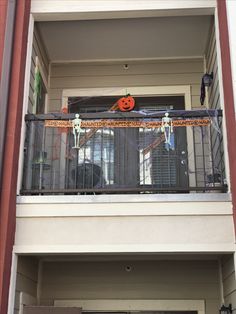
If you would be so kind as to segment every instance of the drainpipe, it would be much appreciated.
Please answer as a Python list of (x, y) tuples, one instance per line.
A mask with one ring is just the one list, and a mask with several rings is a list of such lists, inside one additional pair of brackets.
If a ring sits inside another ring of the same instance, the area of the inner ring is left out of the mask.
[(5, 134), (7, 114), (8, 102), (8, 98), (10, 82), (11, 64), (12, 54), (13, 38), (15, 18), (15, 0), (8, 0), (7, 11), (5, 26), (5, 35), (3, 43), (2, 69), (1, 73), (0, 88), (0, 147), (0, 186), (1, 188), (2, 176), (3, 159), (4, 151)]

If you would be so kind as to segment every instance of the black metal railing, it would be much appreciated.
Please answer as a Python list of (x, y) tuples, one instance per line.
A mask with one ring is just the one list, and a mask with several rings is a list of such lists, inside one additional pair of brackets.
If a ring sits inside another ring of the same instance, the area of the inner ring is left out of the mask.
[[(25, 119), (27, 127), (25, 147), (24, 171), (21, 194), (33, 195), (42, 194), (75, 194), (138, 193), (188, 193), (192, 191), (203, 192), (226, 192), (223, 146), (221, 127), (222, 112), (218, 110), (205, 110), (185, 111), (171, 110), (169, 116), (175, 124), (168, 142), (161, 127), (155, 127), (150, 123), (161, 123), (165, 112), (108, 112), (86, 113), (79, 115), (83, 122), (89, 121), (93, 123), (103, 121), (102, 127), (93, 128), (83, 127), (80, 136), (80, 149), (73, 148), (74, 142), (74, 136), (71, 127), (45, 127), (45, 120), (71, 120), (75, 118), (75, 114), (64, 114), (26, 115)], [(119, 121), (127, 122), (130, 126), (112, 127), (111, 121)], [(136, 122), (137, 127), (129, 127)], [(139, 125), (140, 121), (149, 123)], [(208, 119), (209, 123), (200, 123)]]

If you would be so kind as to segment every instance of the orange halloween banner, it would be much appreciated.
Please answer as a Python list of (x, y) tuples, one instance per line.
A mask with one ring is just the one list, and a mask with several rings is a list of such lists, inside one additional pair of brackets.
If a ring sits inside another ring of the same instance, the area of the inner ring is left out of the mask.
[[(162, 125), (162, 121), (158, 121), (130, 120), (113, 120), (103, 119), (101, 120), (84, 120), (81, 124), (81, 128), (97, 128), (95, 129), (102, 128), (160, 128)], [(173, 120), (172, 123), (173, 127), (197, 126), (208, 126), (212, 121), (208, 118), (204, 119), (193, 119)], [(50, 127), (61, 128), (72, 127), (72, 121), (64, 120), (45, 120), (45, 127)]]

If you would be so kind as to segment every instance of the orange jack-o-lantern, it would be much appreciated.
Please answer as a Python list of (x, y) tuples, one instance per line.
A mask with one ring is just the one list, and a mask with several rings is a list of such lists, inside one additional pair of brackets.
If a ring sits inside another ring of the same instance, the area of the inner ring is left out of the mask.
[(68, 112), (68, 107), (63, 107), (61, 110), (62, 113), (67, 114)]
[(135, 101), (133, 97), (129, 95), (124, 97), (123, 97), (118, 100), (117, 102), (118, 106), (121, 111), (130, 111), (134, 108), (135, 104)]
[[(64, 127), (62, 128), (58, 128), (58, 133), (60, 134), (64, 133), (68, 133), (69, 129), (70, 128)], [(68, 113), (68, 107), (64, 107), (61, 109), (61, 113), (66, 114)]]

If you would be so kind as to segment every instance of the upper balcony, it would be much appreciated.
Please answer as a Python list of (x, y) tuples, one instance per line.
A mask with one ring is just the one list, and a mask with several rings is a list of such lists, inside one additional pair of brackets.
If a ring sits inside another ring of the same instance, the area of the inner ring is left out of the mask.
[[(20, 168), (20, 195), (80, 194), (165, 193), (226, 192), (228, 174), (226, 169), (223, 139), (223, 111), (221, 107), (220, 82), (215, 31), (212, 15), (197, 16), (154, 17), (123, 19), (75, 21), (41, 22), (36, 23), (33, 35), (33, 41), (29, 80), (28, 94), (25, 98), (28, 102), (25, 106), (25, 138), (23, 158), (24, 166)], [(117, 107), (118, 100), (129, 93), (133, 98), (136, 104), (132, 110), (123, 112)], [(79, 146), (75, 148), (72, 122), (78, 112), (82, 121), (80, 133)], [(210, 87), (201, 86), (203, 73), (212, 73), (213, 81)], [(168, 111), (170, 122), (167, 128), (163, 128), (163, 119)], [(200, 97), (205, 99), (200, 105)], [(74, 41), (75, 34), (79, 40)], [(116, 45), (118, 39), (122, 44)]]
[[(108, 19), (98, 14), (96, 20), (82, 20), (43, 22), (36, 22), (32, 40), (32, 54), (28, 53), (27, 73), (25, 93), (23, 133), (19, 170), (17, 209), (15, 252), (27, 254), (86, 253), (103, 253), (212, 252), (233, 252), (235, 248), (231, 196), (226, 192), (229, 174), (225, 138), (224, 107), (220, 72), (218, 68), (219, 54), (213, 14), (208, 11), (202, 15), (194, 9), (184, 13), (191, 16), (182, 16), (176, 10), (167, 16), (139, 17), (132, 12), (132, 18), (116, 18)], [(119, 99), (129, 94), (135, 99), (134, 109), (126, 112), (116, 108)], [(77, 112), (81, 121), (80, 139), (75, 147), (72, 123)], [(213, 72), (212, 86), (206, 87), (202, 84), (203, 74)], [(167, 112), (168, 125), (162, 125)]]

